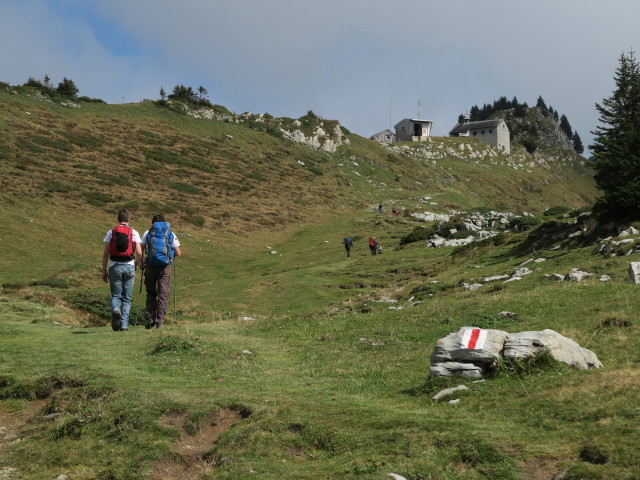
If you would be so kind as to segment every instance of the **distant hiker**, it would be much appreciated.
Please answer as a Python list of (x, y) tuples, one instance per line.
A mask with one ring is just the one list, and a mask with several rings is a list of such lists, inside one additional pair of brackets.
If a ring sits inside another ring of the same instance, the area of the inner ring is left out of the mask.
[(375, 237), (370, 237), (369, 240), (369, 246), (371, 253), (371, 255), (376, 255), (377, 253), (377, 248), (376, 246), (377, 242)]
[(109, 230), (104, 238), (103, 265), (102, 277), (104, 282), (110, 284), (112, 319), (111, 326), (114, 331), (128, 331), (128, 323), (135, 278), (135, 270), (140, 263), (142, 253), (140, 245), (141, 240), (138, 232), (128, 225), (133, 216), (129, 210), (121, 209), (118, 213), (117, 218), (119, 225)]
[(344, 244), (346, 252), (346, 257), (349, 258), (350, 258), (350, 253), (351, 249), (353, 246), (353, 242), (351, 238), (350, 237), (346, 237), (344, 240)]
[(383, 207), (382, 202), (379, 202), (378, 207), (378, 213), (381, 214), (383, 213)]
[(376, 249), (378, 254), (382, 254), (383, 252), (383, 248), (381, 244), (376, 242)]
[(143, 234), (141, 242), (143, 246), (143, 258), (142, 267), (144, 271), (144, 280), (146, 291), (145, 328), (163, 328), (167, 310), (170, 291), (170, 283), (171, 265), (174, 255), (181, 256), (180, 242), (161, 213), (152, 217), (152, 226)]
[(392, 215), (393, 217), (397, 217), (397, 211), (395, 205), (392, 209)]

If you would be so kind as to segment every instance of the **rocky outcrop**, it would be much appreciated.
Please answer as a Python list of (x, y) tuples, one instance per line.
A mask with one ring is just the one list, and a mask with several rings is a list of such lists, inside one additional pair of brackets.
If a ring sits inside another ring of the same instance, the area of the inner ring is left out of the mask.
[(529, 331), (511, 334), (500, 330), (483, 329), (472, 327), (463, 327), (457, 332), (448, 335), (437, 341), (433, 352), (430, 357), (430, 375), (438, 377), (444, 376), (449, 377), (478, 378), (492, 370), (501, 359), (515, 360), (533, 357), (546, 352), (556, 360), (578, 369), (602, 368), (602, 364), (594, 353), (552, 330), (548, 329), (541, 331)]

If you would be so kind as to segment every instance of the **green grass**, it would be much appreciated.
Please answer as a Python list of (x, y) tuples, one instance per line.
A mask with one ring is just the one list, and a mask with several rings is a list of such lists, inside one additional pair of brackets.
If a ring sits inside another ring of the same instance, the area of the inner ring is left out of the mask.
[[(148, 103), (115, 106), (89, 102), (74, 110), (0, 92), (3, 121), (2, 173), (24, 167), (0, 195), (6, 207), (0, 215), (7, 238), (28, 239), (11, 243), (11, 254), (3, 256), (0, 279), (0, 413), (26, 417), (20, 441), (4, 449), (2, 466), (17, 468), (20, 478), (129, 479), (149, 478), (160, 463), (174, 461), (181, 428), (167, 425), (166, 418), (180, 411), (191, 442), (217, 412), (236, 411), (238, 419), (209, 444), (202, 459), (187, 461), (208, 466), (203, 478), (384, 479), (391, 471), (412, 480), (503, 479), (549, 478), (566, 468), (566, 478), (631, 480), (640, 476), (637, 464), (640, 364), (637, 286), (625, 283), (628, 262), (639, 254), (604, 258), (590, 246), (548, 250), (554, 245), (526, 240), (535, 230), (503, 235), (465, 248), (426, 249), (419, 241), (400, 247), (400, 241), (420, 224), (407, 216), (378, 216), (377, 201), (415, 211), (445, 212), (450, 208), (531, 210), (539, 215), (553, 205), (581, 207), (594, 189), (578, 170), (515, 170), (501, 163), (488, 167), (449, 157), (426, 166), (354, 135), (336, 154), (316, 152), (245, 125), (197, 120)], [(169, 322), (164, 330), (146, 330), (136, 319), (141, 277), (136, 278), (131, 330), (126, 334), (111, 331), (107, 287), (101, 280), (102, 239), (122, 205), (135, 209), (132, 225), (142, 234), (154, 213), (164, 212), (180, 239), (184, 255), (175, 263), (177, 305), (169, 304)], [(429, 357), (438, 338), (469, 325), (515, 332), (551, 328), (595, 352), (606, 368), (583, 372), (550, 365), (511, 364), (482, 383), (429, 378)], [(42, 138), (48, 125), (73, 145), (63, 173), (49, 155), (66, 153), (50, 141), (20, 141), (24, 110), (33, 111)], [(526, 264), (535, 272), (514, 283), (489, 283), (477, 291), (465, 292), (460, 283), (512, 272), (525, 260), (542, 257), (547, 261)], [(569, 272), (574, 266), (597, 274), (580, 283), (558, 283), (543, 276)], [(469, 386), (456, 405), (430, 400), (439, 390), (463, 383)], [(384, 247), (384, 254), (371, 257), (366, 241), (374, 234)], [(346, 259), (342, 238), (353, 237), (352, 258)], [(441, 139), (442, 144), (457, 149), (463, 139)], [(504, 309), (519, 314), (515, 320), (496, 316)], [(613, 275), (611, 283), (599, 283), (599, 274)], [(425, 196), (431, 196), (438, 206), (420, 203)]]

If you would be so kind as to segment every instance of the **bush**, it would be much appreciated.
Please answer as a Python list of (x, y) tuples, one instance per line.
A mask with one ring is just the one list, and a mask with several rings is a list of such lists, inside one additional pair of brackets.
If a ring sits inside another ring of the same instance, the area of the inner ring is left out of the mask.
[(411, 243), (426, 240), (433, 235), (436, 231), (434, 227), (417, 226), (419, 227), (414, 228), (411, 232), (400, 239), (400, 246), (405, 245)]
[(530, 138), (526, 138), (521, 140), (521, 143), (527, 151), (528, 153), (532, 154), (538, 149), (538, 145), (536, 141)]
[(555, 216), (564, 214), (568, 212), (569, 212), (570, 208), (569, 207), (561, 206), (555, 206), (549, 208), (544, 211), (543, 215), (546, 216)]

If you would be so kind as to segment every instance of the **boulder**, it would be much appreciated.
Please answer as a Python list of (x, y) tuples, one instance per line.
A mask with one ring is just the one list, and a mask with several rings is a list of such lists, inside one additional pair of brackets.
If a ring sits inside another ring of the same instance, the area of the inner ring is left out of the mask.
[(629, 266), (628, 277), (628, 283), (636, 284), (640, 284), (640, 262), (630, 262)]
[(566, 279), (569, 280), (576, 282), (580, 282), (581, 281), (588, 276), (592, 276), (594, 274), (592, 273), (584, 272), (578, 268), (574, 268), (566, 275)]
[(471, 327), (463, 327), (457, 332), (448, 335), (438, 340), (436, 343), (434, 351), (430, 357), (431, 363), (454, 362), (464, 362), (481, 363), (490, 365), (499, 357), (504, 345), (507, 336), (507, 332), (497, 330), (483, 329)]
[(602, 368), (602, 364), (593, 352), (580, 346), (576, 342), (549, 329), (541, 331), (528, 331), (512, 334), (499, 330), (482, 329), (474, 327), (463, 327), (458, 332), (452, 333), (438, 340), (430, 357), (430, 375), (436, 377), (449, 377), (478, 378), (487, 373), (499, 358), (514, 360), (526, 358), (548, 352), (556, 361), (565, 363), (579, 369)]
[(472, 378), (480, 378), (485, 374), (485, 370), (480, 366), (471, 363), (451, 362), (442, 362), (444, 363), (431, 364), (430, 369), (430, 375), (434, 377), (445, 377)]
[(504, 345), (503, 357), (507, 359), (522, 359), (537, 355), (546, 350), (556, 361), (566, 363), (577, 369), (601, 368), (603, 366), (594, 353), (589, 350), (582, 347), (572, 340), (559, 334), (553, 330), (547, 329), (541, 331), (527, 331), (508, 335)]

